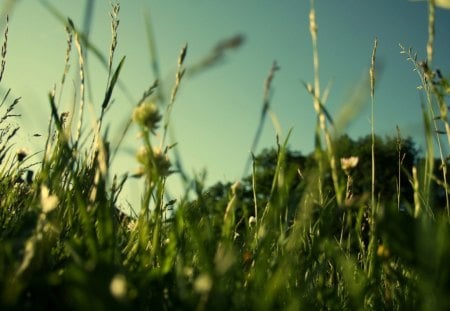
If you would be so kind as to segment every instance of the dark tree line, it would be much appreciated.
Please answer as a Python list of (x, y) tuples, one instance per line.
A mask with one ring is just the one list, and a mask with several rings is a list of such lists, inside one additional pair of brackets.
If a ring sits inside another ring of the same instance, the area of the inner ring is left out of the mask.
[[(392, 207), (396, 206), (403, 210), (412, 209), (414, 202), (414, 191), (411, 183), (413, 165), (419, 167), (424, 160), (420, 157), (420, 153), (411, 138), (399, 140), (395, 137), (385, 137), (375, 136), (375, 193), (377, 202)], [(370, 135), (355, 140), (345, 134), (334, 141), (334, 152), (340, 184), (345, 185), (347, 177), (340, 164), (340, 158), (358, 157), (358, 164), (350, 171), (353, 181), (351, 190), (354, 204), (368, 204), (371, 193), (372, 177), (372, 139)], [(254, 194), (256, 193), (257, 205), (261, 208), (266, 204), (270, 195), (278, 158), (278, 150), (273, 148), (264, 150), (254, 158), (254, 173), (242, 179), (236, 191), (239, 199), (239, 216), (248, 218), (254, 214)], [(290, 218), (294, 215), (306, 186), (310, 180), (308, 176), (318, 171), (318, 160), (315, 152), (306, 155), (288, 148), (285, 152), (285, 158), (283, 170), (284, 184), (288, 186), (287, 210)], [(225, 183), (219, 182), (204, 191), (199, 192), (198, 206), (215, 210), (198, 211), (196, 212), (223, 213), (231, 196), (232, 182)], [(323, 160), (323, 195), (332, 203), (335, 195), (328, 161)], [(442, 188), (435, 183), (431, 203), (436, 210), (442, 210), (445, 206), (445, 193)], [(436, 160), (435, 171), (436, 180), (440, 180), (440, 160)]]

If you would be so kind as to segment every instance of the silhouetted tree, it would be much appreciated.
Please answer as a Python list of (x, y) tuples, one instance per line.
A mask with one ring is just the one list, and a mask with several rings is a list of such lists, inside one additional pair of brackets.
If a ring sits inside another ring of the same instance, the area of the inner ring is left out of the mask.
[[(400, 141), (396, 138), (387, 137), (383, 138), (375, 136), (375, 186), (376, 198), (384, 204), (397, 204), (397, 195), (400, 194), (401, 204), (413, 204), (413, 191), (410, 182), (410, 177), (413, 165), (418, 161), (418, 152), (411, 138), (404, 139)], [(239, 204), (238, 217), (248, 217), (254, 214), (254, 188), (256, 195), (257, 204), (261, 209), (266, 205), (270, 195), (278, 157), (278, 149), (266, 149), (254, 158), (255, 174), (243, 178), (238, 188)], [(353, 183), (352, 190), (355, 197), (370, 196), (372, 179), (371, 174), (372, 141), (370, 135), (354, 140), (347, 135), (343, 135), (334, 141), (334, 151), (337, 162), (338, 173), (341, 183), (345, 183), (346, 176), (340, 165), (340, 158), (347, 158), (351, 156), (359, 157), (358, 165), (352, 170)], [(317, 162), (313, 152), (304, 157), (300, 152), (287, 149), (285, 153), (285, 159), (283, 169), (284, 182), (288, 189), (289, 197), (286, 203), (289, 217), (293, 217), (295, 210), (298, 206), (307, 182), (307, 176), (312, 172), (317, 170)], [(200, 200), (204, 206), (213, 206), (217, 209), (213, 212), (223, 213), (231, 194), (231, 183), (218, 183), (204, 191)], [(323, 185), (327, 198), (334, 198), (334, 190), (329, 172), (328, 162), (325, 162), (325, 174), (323, 178)]]

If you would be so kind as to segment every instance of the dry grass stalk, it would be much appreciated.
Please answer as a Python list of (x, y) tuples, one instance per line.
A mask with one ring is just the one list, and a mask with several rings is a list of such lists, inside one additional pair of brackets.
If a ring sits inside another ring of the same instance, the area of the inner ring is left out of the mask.
[[(79, 59), (79, 66), (80, 88), (80, 96), (79, 115), (79, 119), (76, 132), (75, 140), (75, 144), (78, 144), (81, 134), (83, 123), (83, 117), (85, 97), (85, 75), (83, 50), (78, 32), (75, 31), (75, 45), (79, 56), (78, 61)], [(75, 29), (72, 22), (70, 22), (71, 26), (73, 30)]]
[(2, 81), (3, 76), (6, 64), (7, 42), (8, 44), (8, 30), (9, 32), (8, 24), (9, 18), (7, 14), (6, 19), (6, 27), (4, 33), (4, 39), (1, 51), (1, 56), (0, 75), (0, 81)]
[(370, 81), (371, 95), (371, 123), (372, 145), (371, 149), (372, 155), (372, 183), (371, 188), (372, 198), (371, 202), (372, 206), (372, 213), (376, 212), (375, 211), (375, 139), (374, 116), (375, 92), (376, 74), (375, 70), (376, 58), (376, 53), (378, 45), (378, 40), (379, 39), (375, 38), (374, 43), (371, 60), (371, 64), (369, 72)]
[(175, 78), (175, 84), (172, 90), (170, 101), (167, 106), (165, 120), (163, 136), (161, 142), (161, 150), (165, 143), (166, 138), (170, 119), (171, 112), (180, 86), (181, 81), (186, 71), (184, 67), (184, 63), (187, 52), (188, 45), (186, 43), (182, 48), (179, 55), (178, 62), (178, 67)]
[(190, 77), (202, 72), (202, 71), (220, 63), (225, 58), (227, 51), (237, 49), (242, 46), (245, 41), (245, 37), (241, 34), (236, 35), (225, 39), (218, 42), (208, 55), (197, 63), (189, 67), (187, 72)]
[(256, 133), (251, 146), (251, 153), (244, 168), (243, 177), (247, 174), (252, 160), (252, 154), (254, 154), (260, 138), (265, 120), (270, 107), (270, 95), (272, 83), (276, 72), (280, 69), (275, 60), (270, 69), (267, 77), (264, 83), (263, 106), (261, 112), (260, 119)]
[(113, 5), (112, 3), (112, 10), (110, 14), (111, 18), (111, 24), (112, 40), (110, 48), (108, 71), (109, 69), (108, 76), (108, 81), (110, 80), (112, 68), (112, 64), (114, 56), (115, 51), (117, 46), (117, 37), (119, 22), (118, 15), (120, 10), (120, 6), (118, 3), (114, 3)]
[(67, 75), (70, 68), (70, 53), (72, 48), (73, 36), (71, 29), (67, 26), (64, 28), (66, 29), (67, 37), (67, 45), (65, 57), (65, 65), (61, 81), (61, 85), (63, 85), (65, 83), (65, 79)]
[(174, 102), (179, 89), (180, 83), (183, 76), (184, 76), (185, 70), (183, 67), (187, 51), (187, 44), (181, 49), (180, 54), (178, 60), (178, 69), (176, 75), (175, 84), (172, 90), (170, 102), (169, 106), (170, 104), (171, 106)]

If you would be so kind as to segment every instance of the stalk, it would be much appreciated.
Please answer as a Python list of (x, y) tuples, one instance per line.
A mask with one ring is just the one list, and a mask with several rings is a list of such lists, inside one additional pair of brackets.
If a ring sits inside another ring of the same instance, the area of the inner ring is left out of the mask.
[(370, 233), (369, 252), (369, 257), (368, 278), (371, 279), (373, 275), (374, 271), (375, 258), (376, 238), (376, 226), (375, 217), (377, 212), (375, 196), (375, 177), (376, 179), (375, 170), (375, 134), (374, 117), (375, 95), (374, 97), (375, 89), (375, 85), (376, 79), (375, 70), (376, 52), (378, 44), (378, 39), (375, 37), (371, 60), (371, 66), (369, 72), (370, 81), (371, 99), (371, 164), (371, 206), (370, 227), (371, 235)]

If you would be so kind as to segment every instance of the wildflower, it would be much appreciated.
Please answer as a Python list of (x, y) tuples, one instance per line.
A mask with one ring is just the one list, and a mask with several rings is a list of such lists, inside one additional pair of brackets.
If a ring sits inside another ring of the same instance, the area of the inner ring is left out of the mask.
[(146, 128), (154, 134), (162, 117), (161, 116), (155, 103), (153, 102), (144, 102), (134, 109), (132, 116), (133, 121)]
[(194, 288), (197, 293), (203, 294), (207, 294), (211, 290), (213, 283), (212, 279), (211, 278), (208, 274), (200, 274), (196, 279), (194, 283)]
[(44, 214), (48, 213), (57, 207), (59, 200), (57, 196), (55, 195), (50, 195), (49, 193), (49, 189), (45, 186), (41, 186), (41, 207)]
[(143, 164), (147, 164), (149, 155), (148, 154), (148, 150), (143, 145), (138, 151), (136, 154), (136, 158), (139, 163)]
[(110, 291), (113, 297), (120, 300), (121, 299), (125, 298), (127, 293), (127, 282), (125, 276), (122, 274), (116, 274), (111, 281), (110, 286)]
[(354, 156), (352, 156), (348, 158), (341, 158), (341, 166), (345, 173), (348, 174), (350, 170), (357, 166), (358, 162), (359, 162), (359, 158)]
[(357, 166), (358, 162), (359, 162), (359, 158), (354, 156), (352, 156), (348, 158), (341, 158), (341, 166), (343, 170), (347, 176), (346, 195), (345, 200), (346, 205), (350, 205), (351, 204), (351, 200), (353, 196), (352, 191), (353, 179), (350, 173), (351, 169), (352, 169)]
[(257, 220), (254, 216), (250, 216), (249, 219), (249, 226), (252, 227), (255, 225), (256, 225), (257, 221)]
[(388, 258), (390, 254), (390, 253), (389, 249), (385, 246), (381, 244), (378, 247), (377, 251), (377, 255), (382, 258)]
[[(153, 170), (155, 169), (158, 174), (162, 176), (167, 176), (171, 173), (170, 168), (171, 164), (169, 159), (166, 153), (159, 148), (154, 149), (151, 156), (146, 147), (142, 147), (136, 154), (137, 161), (143, 165), (145, 170)], [(142, 168), (140, 170), (142, 173)]]

